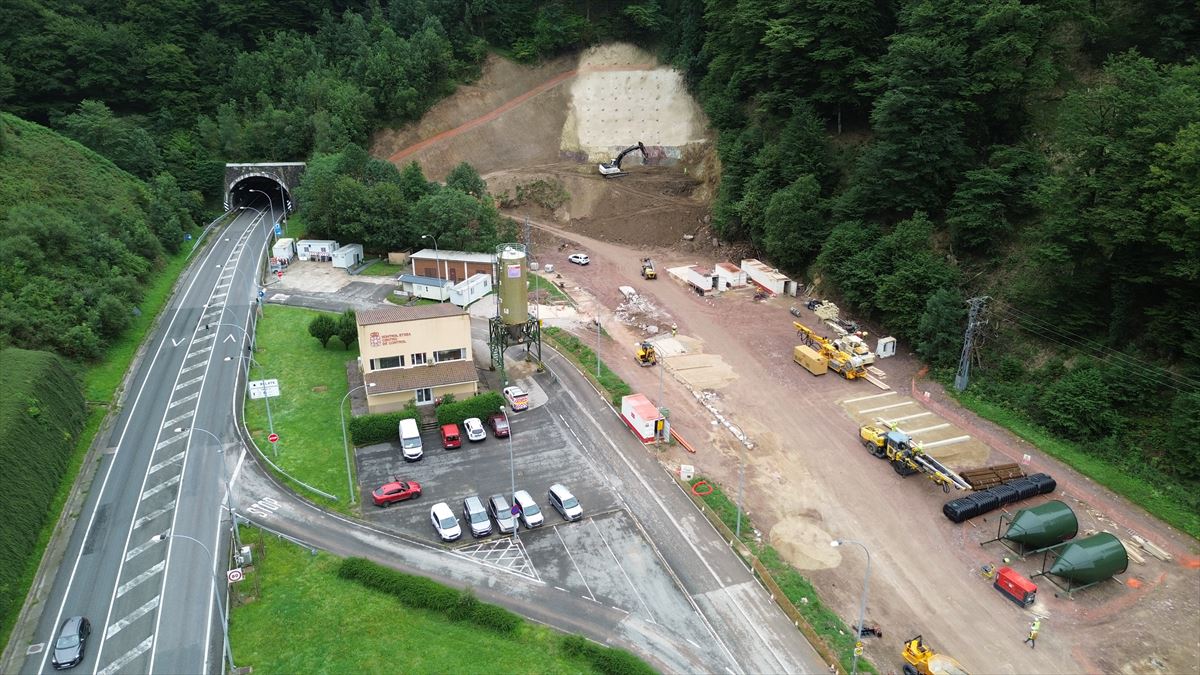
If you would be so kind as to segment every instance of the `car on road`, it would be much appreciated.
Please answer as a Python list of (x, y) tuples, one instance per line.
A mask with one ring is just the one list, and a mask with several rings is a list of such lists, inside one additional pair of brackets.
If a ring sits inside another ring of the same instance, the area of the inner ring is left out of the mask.
[(590, 259), (588, 255), (581, 253), (575, 253), (568, 256), (568, 260), (572, 263), (583, 266), (583, 265), (587, 265), (590, 263)]
[(440, 502), (432, 506), (430, 513), (431, 521), (440, 538), (444, 541), (454, 541), (461, 537), (462, 532), (458, 522), (447, 503)]
[(57, 635), (53, 646), (52, 665), (55, 669), (67, 669), (78, 665), (83, 659), (85, 645), (90, 632), (90, 622), (84, 616), (74, 616), (66, 619), (62, 624)]
[(448, 450), (461, 448), (462, 444), (459, 428), (456, 424), (447, 424), (440, 427), (443, 447)]
[(504, 495), (497, 494), (489, 497), (487, 506), (489, 514), (496, 522), (498, 531), (503, 534), (512, 533), (516, 531), (518, 527), (517, 518), (512, 515), (510, 506)]
[(517, 386), (510, 386), (503, 389), (503, 395), (510, 407), (514, 411), (522, 411), (528, 409), (528, 396), (524, 390)]
[(403, 481), (397, 480), (383, 485), (372, 492), (372, 498), (375, 506), (387, 507), (394, 503), (420, 497), (422, 489), (420, 483), (415, 481)]
[(548, 495), (548, 502), (553, 506), (566, 521), (576, 521), (582, 518), (582, 507), (578, 500), (570, 491), (566, 486), (556, 483), (549, 488)]
[(473, 495), (464, 499), (463, 504), (463, 518), (470, 528), (472, 536), (478, 538), (492, 534), (492, 525), (487, 512), (478, 496)]
[(528, 529), (539, 527), (544, 524), (544, 518), (539, 507), (526, 490), (518, 490), (513, 495), (513, 501), (519, 507), (522, 523)]
[(480, 418), (467, 418), (463, 423), (466, 435), (469, 441), (473, 442), (484, 441), (487, 437), (487, 433)]
[(496, 438), (504, 438), (510, 436), (510, 426), (507, 417), (503, 414), (498, 413), (492, 415), (489, 419), (490, 425)]

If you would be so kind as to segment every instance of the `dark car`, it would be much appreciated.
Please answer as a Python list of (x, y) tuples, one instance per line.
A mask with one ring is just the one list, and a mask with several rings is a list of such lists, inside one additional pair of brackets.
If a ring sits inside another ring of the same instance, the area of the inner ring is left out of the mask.
[(385, 507), (393, 503), (418, 498), (421, 494), (421, 485), (415, 481), (396, 481), (381, 486), (372, 492), (372, 497), (375, 505)]
[(496, 438), (503, 438), (510, 436), (510, 428), (509, 423), (505, 415), (501, 414), (494, 414), (489, 419), (490, 425)]
[(57, 669), (65, 669), (74, 667), (82, 661), (86, 641), (90, 633), (90, 622), (83, 616), (74, 616), (65, 620), (60, 628), (53, 647), (52, 666)]

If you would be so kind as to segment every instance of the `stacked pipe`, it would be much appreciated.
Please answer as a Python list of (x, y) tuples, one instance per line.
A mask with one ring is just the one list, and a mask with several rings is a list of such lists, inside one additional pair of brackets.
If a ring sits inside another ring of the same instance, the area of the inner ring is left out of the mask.
[(1036, 495), (1052, 493), (1056, 488), (1056, 482), (1050, 475), (1039, 473), (1022, 478), (1012, 480), (985, 490), (981, 490), (965, 497), (948, 501), (943, 507), (943, 514), (953, 522), (958, 523), (1001, 507)]

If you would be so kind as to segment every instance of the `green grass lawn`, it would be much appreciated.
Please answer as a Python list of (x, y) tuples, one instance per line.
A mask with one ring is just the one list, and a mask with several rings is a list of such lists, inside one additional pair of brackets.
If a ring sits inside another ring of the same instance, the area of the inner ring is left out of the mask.
[[(256, 573), (262, 586), (259, 597), (233, 609), (230, 621), (230, 635), (235, 664), (265, 675), (295, 673), (596, 673), (586, 661), (562, 654), (561, 635), (547, 627), (526, 623), (514, 637), (504, 637), (469, 623), (454, 622), (435, 612), (407, 608), (393, 597), (336, 576), (339, 559), (323, 552), (315, 556), (291, 543), (268, 537), (265, 552), (256, 557)], [(260, 531), (243, 527), (245, 540), (258, 541)], [(248, 579), (237, 589), (253, 593), (253, 582)]]
[[(571, 305), (575, 304), (571, 298), (559, 288), (555, 284), (552, 280), (542, 275), (535, 273), (531, 273), (530, 277), (538, 277), (536, 289), (546, 291), (552, 299), (563, 301)], [(534, 280), (530, 279), (530, 289), (535, 289)]]
[(381, 260), (372, 264), (359, 272), (360, 275), (371, 276), (380, 276), (393, 277), (399, 274), (407, 272), (408, 268), (402, 265), (394, 265)]
[[(338, 502), (332, 502), (302, 488), (298, 488), (305, 496), (344, 512), (350, 512), (347, 479), (338, 405), (348, 391), (344, 364), (358, 356), (357, 346), (345, 351), (337, 337), (331, 340), (328, 348), (322, 348), (317, 340), (308, 334), (307, 325), (319, 312), (306, 309), (266, 304), (258, 324), (256, 361), (262, 368), (251, 368), (251, 379), (273, 378), (279, 380), (281, 395), (270, 400), (271, 415), (275, 431), (281, 438), (273, 453), (267, 438), (269, 430), (266, 406), (263, 400), (246, 400), (245, 411), (246, 426), (264, 453), (281, 468), (295, 478), (338, 497)], [(347, 401), (345, 414), (349, 419), (349, 406)]]

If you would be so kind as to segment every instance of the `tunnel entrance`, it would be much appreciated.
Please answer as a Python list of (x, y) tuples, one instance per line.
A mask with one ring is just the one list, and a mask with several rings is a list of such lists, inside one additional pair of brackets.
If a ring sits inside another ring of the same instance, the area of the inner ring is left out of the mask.
[(275, 221), (284, 220), (296, 207), (293, 197), (293, 192), (305, 168), (304, 162), (281, 163), (226, 164), (224, 203), (226, 211), (242, 207), (260, 208), (270, 213)]

